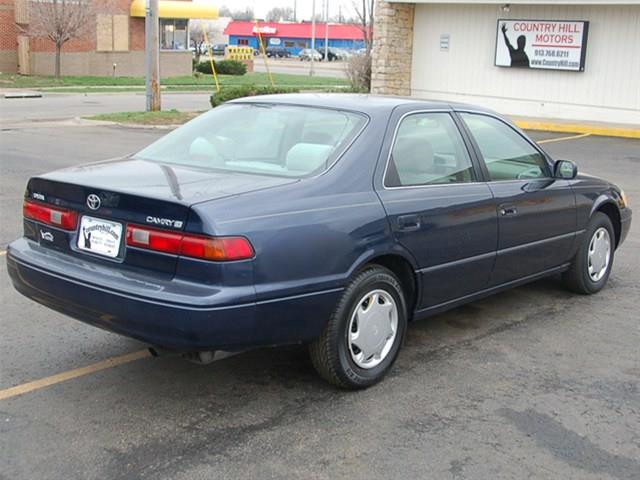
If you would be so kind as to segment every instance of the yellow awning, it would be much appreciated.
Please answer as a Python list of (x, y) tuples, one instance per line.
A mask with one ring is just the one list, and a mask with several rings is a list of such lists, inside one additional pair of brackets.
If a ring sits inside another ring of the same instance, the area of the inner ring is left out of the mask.
[[(218, 8), (210, 4), (198, 3), (194, 3), (189, 1), (159, 0), (159, 18), (190, 19), (218, 19)], [(130, 9), (130, 16), (135, 17), (146, 17), (146, 0), (133, 0)]]

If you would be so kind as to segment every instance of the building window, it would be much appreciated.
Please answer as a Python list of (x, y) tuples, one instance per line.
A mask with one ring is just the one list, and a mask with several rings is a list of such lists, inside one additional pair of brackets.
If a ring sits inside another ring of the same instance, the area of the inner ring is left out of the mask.
[(160, 19), (160, 48), (164, 50), (186, 50), (188, 47), (188, 20), (184, 19)]
[(242, 45), (247, 46), (249, 44), (248, 39), (238, 39), (238, 41), (237, 45)]
[(96, 51), (129, 51), (129, 19), (127, 15), (98, 14), (96, 17)]

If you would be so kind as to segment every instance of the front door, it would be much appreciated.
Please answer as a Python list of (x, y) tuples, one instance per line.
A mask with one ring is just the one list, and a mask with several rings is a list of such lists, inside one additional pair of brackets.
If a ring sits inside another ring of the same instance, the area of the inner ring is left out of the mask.
[(567, 181), (552, 177), (552, 166), (544, 153), (539, 150), (515, 129), (500, 119), (489, 115), (477, 113), (459, 113), (469, 130), (483, 161), (483, 167), (495, 199), (495, 208), (498, 216), (499, 240), (496, 261), (491, 281), (493, 286), (546, 271), (567, 262), (576, 229), (576, 212), (574, 195)]
[(408, 112), (398, 120), (395, 138), (386, 142), (384, 151), (390, 151), (382, 184), (378, 190), (396, 240), (413, 255), (419, 267), (422, 289), (417, 308), (422, 309), (443, 304), (487, 287), (494, 261), (497, 242), (497, 217), (492, 194), (487, 184), (480, 181), (477, 166), (473, 162), (451, 113), (447, 112)]

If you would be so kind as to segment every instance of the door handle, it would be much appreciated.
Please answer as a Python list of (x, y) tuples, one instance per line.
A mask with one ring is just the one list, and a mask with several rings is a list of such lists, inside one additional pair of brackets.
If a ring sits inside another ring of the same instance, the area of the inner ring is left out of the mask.
[(518, 212), (516, 207), (514, 206), (507, 205), (503, 205), (499, 207), (499, 212), (501, 217), (513, 216), (517, 215)]
[(398, 230), (403, 231), (414, 231), (419, 229), (421, 224), (419, 215), (412, 214), (410, 215), (403, 215), (397, 217)]

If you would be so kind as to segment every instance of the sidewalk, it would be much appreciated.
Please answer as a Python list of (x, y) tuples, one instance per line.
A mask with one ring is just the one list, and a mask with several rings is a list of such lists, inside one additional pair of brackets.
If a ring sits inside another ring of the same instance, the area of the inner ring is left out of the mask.
[(515, 116), (511, 116), (512, 121), (519, 127), (525, 130), (531, 130), (564, 133), (587, 134), (605, 136), (640, 139), (640, 124), (636, 125), (630, 124), (617, 124), (601, 122), (594, 122), (573, 120), (550, 119)]

